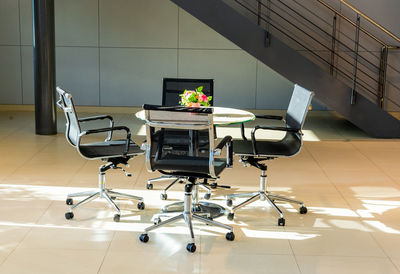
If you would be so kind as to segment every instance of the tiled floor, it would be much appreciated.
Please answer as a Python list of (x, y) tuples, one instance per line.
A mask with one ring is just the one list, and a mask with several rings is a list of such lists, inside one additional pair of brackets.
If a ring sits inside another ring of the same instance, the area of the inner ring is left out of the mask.
[[(32, 112), (2, 110), (0, 117), (0, 273), (232, 273), (386, 273), (400, 273), (400, 144), (400, 140), (381, 140), (371, 139), (352, 125), (329, 113), (311, 113), (305, 127), (305, 143), (300, 154), (295, 157), (272, 161), (269, 166), (268, 178), (271, 191), (304, 200), (310, 211), (304, 216), (297, 213), (298, 208), (286, 203), (280, 205), (285, 214), (286, 227), (277, 227), (277, 214), (260, 201), (237, 211), (234, 222), (222, 217), (218, 220), (234, 227), (236, 238), (232, 243), (225, 240), (225, 231), (196, 223), (195, 230), (197, 245), (197, 252), (191, 255), (184, 249), (188, 240), (187, 230), (183, 222), (149, 233), (150, 241), (146, 244), (139, 242), (138, 236), (145, 226), (149, 226), (161, 206), (182, 198), (182, 185), (177, 185), (169, 194), (169, 201), (159, 200), (161, 184), (151, 191), (145, 189), (145, 180), (158, 175), (147, 173), (143, 156), (133, 159), (129, 170), (134, 176), (126, 178), (121, 172), (111, 171), (107, 177), (108, 186), (144, 197), (146, 205), (145, 211), (138, 211), (135, 204), (122, 201), (123, 215), (120, 224), (112, 221), (113, 212), (104, 201), (96, 201), (77, 209), (73, 220), (66, 220), (63, 215), (67, 210), (64, 197), (69, 193), (96, 187), (99, 162), (83, 160), (66, 141), (63, 133), (53, 136), (39, 136), (34, 134), (34, 120)], [(258, 189), (259, 171), (251, 167), (243, 167), (235, 160), (235, 167), (223, 173), (220, 182), (231, 185), (234, 192)], [(133, 109), (114, 115), (118, 124), (127, 124), (135, 134), (134, 140), (140, 143), (144, 138), (142, 125), (131, 113)], [(214, 202), (224, 205), (224, 195), (230, 191), (218, 191), (212, 194)], [(218, 128), (219, 135), (230, 133), (235, 137), (240, 137), (238, 128)], [(60, 112), (58, 121), (59, 132), (63, 132), (65, 122)]]

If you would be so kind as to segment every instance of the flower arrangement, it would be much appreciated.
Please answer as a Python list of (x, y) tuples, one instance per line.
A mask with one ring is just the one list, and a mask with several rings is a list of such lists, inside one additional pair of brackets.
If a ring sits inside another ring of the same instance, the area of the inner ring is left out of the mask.
[(207, 107), (210, 106), (210, 101), (212, 100), (212, 96), (206, 96), (202, 91), (204, 86), (200, 86), (194, 90), (187, 90), (185, 89), (183, 93), (178, 96), (182, 97), (178, 104), (185, 106), (190, 107), (198, 107), (203, 106)]

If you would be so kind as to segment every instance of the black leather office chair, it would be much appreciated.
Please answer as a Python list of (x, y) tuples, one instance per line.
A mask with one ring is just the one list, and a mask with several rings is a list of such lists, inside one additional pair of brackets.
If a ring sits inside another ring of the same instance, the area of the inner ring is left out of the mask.
[[(307, 213), (307, 209), (303, 204), (303, 202), (291, 199), (270, 193), (267, 189), (266, 181), (267, 175), (266, 176), (267, 165), (261, 162), (281, 157), (287, 157), (296, 155), (300, 150), (302, 146), (302, 128), (312, 100), (314, 93), (307, 90), (296, 84), (294, 89), (287, 111), (285, 120), (282, 116), (260, 115), (256, 115), (257, 118), (260, 118), (285, 121), (285, 125), (280, 127), (274, 126), (256, 126), (252, 131), (250, 141), (245, 137), (243, 124), (241, 124), (242, 136), (242, 140), (234, 140), (234, 154), (240, 156), (240, 161), (246, 165), (249, 164), (261, 170), (260, 183), (260, 188), (258, 192), (242, 194), (238, 194), (228, 195), (227, 200), (227, 205), (232, 207), (232, 199), (236, 197), (241, 197), (252, 196), (249, 199), (233, 207), (231, 211), (228, 215), (228, 219), (232, 220), (234, 217), (234, 211), (259, 199), (267, 201), (280, 215), (278, 222), (278, 226), (284, 226), (285, 222), (282, 211), (277, 207), (274, 201), (284, 201), (299, 204), (300, 208), (299, 213), (303, 214)], [(275, 130), (287, 132), (281, 140), (276, 141), (262, 140), (257, 140), (255, 134), (258, 129), (269, 130)]]
[[(71, 206), (69, 210), (65, 215), (66, 219), (72, 219), (74, 216), (72, 210), (79, 206), (89, 202), (97, 198), (102, 198), (106, 199), (116, 212), (114, 216), (114, 221), (119, 222), (121, 214), (120, 210), (113, 200), (118, 198), (138, 200), (137, 208), (143, 210), (145, 206), (143, 200), (143, 198), (127, 194), (116, 192), (106, 188), (105, 179), (106, 171), (110, 169), (120, 169), (124, 171), (127, 176), (132, 176), (118, 165), (122, 164), (127, 165), (130, 158), (137, 155), (144, 154), (143, 150), (131, 140), (131, 134), (129, 128), (122, 126), (114, 126), (113, 118), (109, 115), (104, 115), (82, 118), (78, 118), (76, 113), (71, 94), (57, 87), (57, 91), (59, 95), (59, 99), (57, 103), (58, 107), (64, 111), (66, 119), (66, 137), (69, 143), (76, 148), (79, 154), (86, 159), (98, 159), (107, 162), (99, 168), (99, 177), (98, 190), (92, 191), (69, 194), (66, 200), (66, 204)], [(85, 130), (81, 130), (81, 123), (105, 119), (110, 121), (109, 127), (103, 128)], [(83, 137), (89, 135), (98, 133), (107, 133), (107, 137), (104, 142), (82, 143)], [(112, 140), (113, 131), (126, 131), (126, 139), (120, 140)], [(86, 195), (87, 197), (74, 205), (72, 197), (81, 197)]]
[[(196, 79), (174, 78), (163, 78), (162, 106), (178, 106), (180, 99), (179, 94), (183, 93), (185, 89), (194, 90), (199, 86), (203, 86), (203, 93), (208, 96), (213, 96), (214, 87), (214, 83), (213, 79)], [(160, 195), (161, 200), (166, 200), (168, 196), (166, 192), (176, 183), (181, 183), (183, 182), (174, 176), (166, 175), (159, 176), (161, 177), (149, 179), (146, 185), (146, 189), (153, 189), (153, 183), (163, 181), (171, 181)], [(210, 188), (214, 189), (218, 187), (229, 188), (229, 186), (219, 185), (215, 181), (211, 183), (206, 179), (199, 186), (208, 192), (203, 197), (208, 200), (211, 196), (211, 192)], [(170, 129), (163, 134), (169, 134), (169, 138), (164, 137), (166, 143), (168, 138), (171, 145), (175, 144), (175, 149), (180, 149), (180, 144), (175, 143), (179, 137), (177, 137), (177, 131)], [(208, 136), (200, 136), (200, 143), (204, 140)], [(209, 103), (212, 107), (214, 99)], [(200, 149), (204, 150), (205, 148), (200, 145)], [(203, 133), (199, 134), (203, 135)]]
[[(211, 219), (197, 215), (194, 208), (196, 206), (192, 201), (192, 194), (199, 183), (199, 179), (216, 179), (219, 175), (227, 166), (231, 166), (232, 162), (231, 136), (226, 136), (214, 149), (214, 135), (212, 113), (212, 108), (165, 107), (161, 106), (144, 105), (146, 121), (146, 167), (151, 172), (158, 171), (166, 175), (174, 176), (185, 183), (184, 206), (182, 214), (164, 221), (158, 219), (153, 226), (146, 228), (144, 233), (139, 237), (142, 242), (149, 241), (148, 232), (165, 225), (179, 220), (184, 219), (189, 229), (191, 237), (191, 241), (187, 246), (188, 252), (194, 252), (196, 249), (192, 225), (192, 218), (204, 223), (221, 227), (231, 230), (226, 235), (226, 239), (231, 241), (234, 240), (234, 236), (232, 227), (216, 222)], [(184, 147), (181, 150), (173, 149), (169, 143), (169, 139), (165, 142), (164, 129), (173, 129), (182, 132), (178, 135)], [(207, 152), (205, 153), (197, 148), (197, 140), (200, 132), (206, 132), (209, 136), (207, 144)], [(224, 146), (227, 146), (227, 159), (214, 157), (220, 153)]]

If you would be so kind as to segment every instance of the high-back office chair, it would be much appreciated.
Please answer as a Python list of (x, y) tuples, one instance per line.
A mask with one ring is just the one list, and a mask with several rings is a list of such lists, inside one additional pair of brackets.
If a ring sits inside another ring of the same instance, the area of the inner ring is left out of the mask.
[[(99, 168), (99, 177), (98, 190), (92, 191), (69, 194), (66, 200), (66, 204), (71, 206), (69, 210), (65, 215), (66, 219), (72, 219), (74, 216), (72, 210), (77, 207), (98, 198), (102, 198), (106, 199), (116, 212), (114, 216), (114, 221), (118, 222), (120, 219), (120, 210), (113, 200), (119, 198), (138, 200), (137, 208), (141, 210), (145, 208), (143, 198), (127, 194), (116, 192), (106, 188), (105, 179), (106, 171), (110, 169), (120, 169), (124, 171), (127, 176), (132, 176), (118, 165), (122, 164), (127, 166), (129, 158), (145, 153), (131, 139), (131, 134), (129, 128), (122, 126), (114, 126), (113, 118), (109, 115), (104, 115), (82, 118), (78, 118), (76, 113), (71, 94), (57, 87), (57, 91), (59, 95), (59, 99), (57, 103), (58, 107), (64, 111), (66, 119), (66, 137), (69, 143), (76, 148), (79, 154), (83, 157), (90, 160), (97, 159), (107, 162)], [(108, 119), (110, 123), (109, 127), (103, 128), (91, 129), (82, 131), (80, 123), (104, 119)], [(83, 137), (89, 135), (97, 133), (107, 133), (107, 137), (104, 142), (82, 143)], [(126, 131), (126, 139), (120, 140), (112, 140), (113, 131)], [(78, 203), (74, 205), (72, 197), (80, 197), (83, 196), (88, 196)]]
[[(148, 232), (165, 225), (179, 220), (184, 219), (189, 229), (191, 237), (191, 241), (187, 246), (188, 252), (194, 252), (196, 249), (192, 225), (192, 218), (204, 223), (225, 228), (231, 230), (226, 235), (226, 240), (234, 240), (233, 228), (223, 224), (198, 215), (194, 212), (192, 200), (192, 192), (197, 185), (199, 179), (216, 179), (226, 166), (231, 166), (232, 162), (231, 137), (227, 135), (214, 149), (214, 135), (212, 113), (212, 108), (164, 107), (160, 106), (144, 105), (146, 121), (146, 167), (151, 172), (158, 171), (164, 174), (174, 176), (185, 183), (184, 207), (182, 214), (164, 221), (155, 222), (153, 226), (146, 228), (144, 233), (139, 237), (142, 242), (149, 241)], [(182, 132), (178, 135), (184, 147), (181, 149), (171, 149), (171, 145), (167, 142), (165, 142), (164, 129), (173, 129)], [(197, 148), (198, 144), (198, 137), (200, 132), (206, 132), (209, 136), (207, 144), (208, 149), (205, 154)], [(224, 146), (227, 146), (227, 158), (223, 159), (214, 157), (220, 153)]]
[[(195, 90), (198, 86), (203, 86), (203, 93), (208, 96), (213, 96), (214, 90), (214, 79), (197, 79), (175, 78), (163, 78), (162, 106), (178, 106), (181, 98), (180, 98), (179, 94), (182, 94), (185, 89), (190, 90)], [(213, 101), (209, 102), (212, 106)]]
[[(185, 89), (191, 90), (195, 90), (198, 86), (203, 86), (203, 91), (205, 95), (209, 96), (213, 96), (214, 86), (214, 79), (196, 79), (174, 78), (163, 78), (162, 106), (178, 106), (181, 99), (179, 95), (183, 93)], [(153, 183), (161, 181), (168, 181), (172, 180), (162, 192), (159, 197), (163, 200), (166, 200), (168, 196), (166, 192), (175, 184), (182, 181), (178, 178), (168, 175), (163, 175), (159, 177), (149, 179), (146, 185), (146, 189), (153, 189)], [(200, 186), (208, 192), (203, 197), (208, 200), (211, 196), (211, 191), (209, 187), (213, 188), (220, 187), (229, 188), (229, 186), (225, 186), (219, 185), (215, 182), (209, 184), (207, 178)], [(176, 131), (169, 129), (168, 131), (170, 138), (170, 142), (176, 140)], [(209, 103), (212, 105), (214, 100)], [(202, 136), (201, 140), (206, 138)], [(204, 133), (199, 133), (202, 135)]]
[[(228, 219), (232, 220), (236, 210), (257, 200), (266, 200), (280, 215), (278, 222), (278, 226), (284, 226), (285, 222), (282, 211), (277, 207), (274, 201), (284, 201), (299, 204), (300, 208), (299, 213), (303, 214), (307, 213), (307, 209), (303, 204), (303, 202), (276, 195), (268, 192), (266, 182), (267, 174), (266, 176), (267, 165), (261, 162), (281, 157), (287, 157), (295, 155), (299, 152), (302, 146), (302, 128), (312, 100), (314, 93), (307, 90), (296, 84), (294, 89), (287, 111), (285, 120), (282, 116), (276, 116), (266, 115), (262, 116), (256, 115), (257, 118), (280, 120), (285, 121), (286, 125), (282, 127), (270, 126), (256, 126), (251, 133), (251, 140), (247, 140), (244, 133), (244, 127), (241, 123), (242, 135), (242, 140), (234, 140), (234, 154), (240, 156), (240, 161), (245, 164), (249, 164), (261, 170), (260, 183), (260, 188), (258, 192), (242, 194), (238, 194), (228, 195), (227, 200), (227, 205), (232, 207), (232, 199), (236, 197), (241, 197), (252, 196), (249, 199), (233, 207), (231, 211), (228, 215)], [(287, 132), (281, 140), (275, 141), (262, 140), (257, 140), (255, 136), (257, 129), (270, 130), (275, 130)]]

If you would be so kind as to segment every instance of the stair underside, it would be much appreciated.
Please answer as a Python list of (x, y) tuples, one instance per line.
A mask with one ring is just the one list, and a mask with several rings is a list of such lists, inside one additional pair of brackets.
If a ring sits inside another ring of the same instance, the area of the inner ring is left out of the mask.
[(265, 34), (264, 30), (221, 0), (170, 0), (180, 7), (222, 35), (266, 65), (289, 80), (315, 92), (316, 98), (373, 137), (384, 138), (400, 138), (400, 121), (385, 111), (380, 108), (361, 94), (357, 94), (356, 104), (350, 105), (351, 88), (332, 76), (310, 60), (288, 46), (277, 38), (273, 36), (269, 47), (264, 47)]

